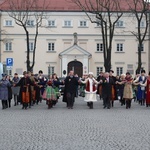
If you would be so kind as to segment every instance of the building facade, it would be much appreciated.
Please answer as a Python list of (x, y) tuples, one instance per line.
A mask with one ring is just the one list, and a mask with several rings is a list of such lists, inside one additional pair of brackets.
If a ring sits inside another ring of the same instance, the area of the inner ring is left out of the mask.
[[(44, 27), (40, 28), (38, 37), (37, 41), (37, 45), (35, 59), (35, 65), (33, 71), (34, 73), (38, 73), (39, 70), (43, 70), (44, 74), (51, 74), (55, 72), (60, 76), (66, 76), (70, 70), (74, 70), (80, 76), (85, 73), (92, 71), (96, 77), (100, 71), (105, 71), (104, 64), (103, 55), (103, 51), (102, 36), (100, 26), (96, 24), (91, 23), (84, 12), (64, 11), (60, 11), (56, 12), (47, 12), (47, 18), (43, 20)], [(128, 71), (134, 74), (137, 67), (138, 61), (138, 42), (135, 37), (130, 31), (137, 31), (137, 23), (135, 18), (129, 13), (124, 13), (122, 17), (119, 20), (116, 25), (113, 42), (112, 49), (112, 67), (115, 75), (119, 75)], [(23, 28), (15, 24), (15, 20), (9, 16), (7, 12), (1, 12), (0, 23), (0, 27), (2, 32), (1, 36), (0, 51), (0, 60), (4, 67), (6, 72), (12, 75), (16, 72), (21, 75), (26, 68), (26, 37)], [(149, 65), (149, 41), (147, 40), (143, 43), (142, 58), (142, 66), (148, 73)], [(34, 20), (28, 20), (28, 28), (30, 32), (30, 55), (32, 59), (32, 54), (34, 43), (33, 37), (34, 37)], [(6, 67), (6, 58), (13, 58), (13, 65), (10, 69)], [(145, 23), (144, 19), (141, 25), (141, 29), (145, 27)]]

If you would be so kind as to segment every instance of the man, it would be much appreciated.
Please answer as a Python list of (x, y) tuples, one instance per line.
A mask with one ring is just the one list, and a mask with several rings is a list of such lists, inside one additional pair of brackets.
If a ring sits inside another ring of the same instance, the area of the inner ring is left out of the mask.
[[(100, 84), (98, 84), (97, 89), (97, 94), (99, 94), (99, 97), (101, 101), (102, 95), (102, 85)], [(98, 82), (103, 79), (103, 74), (105, 73), (101, 72), (100, 71), (98, 78), (97, 76), (97, 80)]]
[(74, 71), (71, 70), (69, 73), (69, 76), (67, 76), (64, 82), (65, 82), (65, 90), (63, 100), (63, 101), (68, 103), (67, 104), (68, 109), (73, 109), (73, 107), (75, 99), (76, 92), (76, 88), (78, 84), (78, 80), (77, 79), (74, 75)]
[(109, 74), (107, 71), (104, 75), (103, 79), (101, 80), (100, 81), (101, 85), (102, 83), (102, 95), (104, 107), (104, 110), (107, 106), (107, 109), (110, 109), (110, 102), (112, 95), (112, 86), (114, 83), (112, 78), (108, 76), (110, 75)]
[(36, 95), (37, 99), (37, 105), (40, 100), (41, 103), (42, 99), (42, 96), (44, 92), (46, 85), (46, 84), (48, 80), (45, 76), (44, 78), (43, 71), (41, 70), (39, 70), (38, 83), (38, 84), (40, 88), (40, 92), (37, 92), (38, 95)]
[[(25, 70), (23, 73), (24, 77), (21, 78), (18, 83), (13, 86), (20, 86), (20, 92), (21, 96), (20, 94), (22, 101), (22, 109), (27, 109), (28, 105), (29, 103), (30, 104), (31, 99), (31, 85), (33, 85), (32, 82), (28, 76), (27, 72)], [(29, 104), (29, 107), (31, 106)]]
[[(14, 106), (18, 105), (19, 101), (20, 103), (22, 102), (20, 101), (19, 100), (19, 95), (20, 87), (12, 87), (12, 91), (14, 96)], [(17, 73), (15, 73), (13, 79), (12, 80), (13, 84), (17, 84), (19, 82), (20, 78), (19, 78)]]

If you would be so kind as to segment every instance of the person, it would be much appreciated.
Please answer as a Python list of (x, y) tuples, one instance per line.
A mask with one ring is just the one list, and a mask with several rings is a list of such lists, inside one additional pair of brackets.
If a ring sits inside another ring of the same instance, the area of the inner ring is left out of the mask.
[(146, 81), (147, 80), (145, 74), (145, 70), (141, 70), (141, 75), (135, 80), (132, 82), (136, 84), (136, 82), (138, 86), (137, 89), (137, 99), (141, 105), (145, 105), (145, 97), (146, 99), (145, 91), (146, 91), (144, 86), (141, 86), (142, 83), (143, 85)]
[(130, 76), (130, 72), (127, 72), (126, 75), (124, 83), (124, 84), (123, 99), (124, 97), (126, 104), (126, 109), (131, 108), (131, 104), (133, 97), (133, 91), (132, 86), (133, 80), (131, 74)]
[(141, 88), (142, 87), (145, 87), (146, 89), (145, 88), (146, 94), (146, 107), (150, 107), (150, 70), (146, 81), (144, 82), (146, 83), (140, 83)]
[(96, 96), (97, 90), (96, 84), (98, 84), (100, 83), (96, 81), (93, 76), (93, 72), (89, 72), (87, 80), (86, 78), (85, 81), (80, 80), (82, 81), (79, 82), (86, 84), (85, 93), (84, 101), (86, 101), (88, 106), (89, 106), (90, 109), (93, 109), (93, 102), (96, 102), (97, 100)]
[(12, 92), (12, 88), (11, 88), (13, 85), (12, 79), (11, 81), (9, 74), (8, 76), (7, 74), (6, 79), (7, 80), (8, 80), (10, 84), (10, 86), (8, 86), (8, 105), (9, 109), (11, 106)]
[(118, 81), (117, 79), (116, 82), (117, 86), (115, 87), (118, 87), (118, 99), (120, 100), (121, 106), (125, 105), (125, 101), (123, 97), (124, 86), (125, 80), (126, 75), (125, 74), (121, 74), (121, 75)]
[[(22, 109), (27, 109), (28, 105), (31, 100), (31, 85), (33, 85), (33, 84), (29, 77), (28, 76), (27, 71), (24, 71), (23, 73), (24, 77), (21, 78), (17, 84), (14, 84), (15, 88), (16, 86), (20, 86), (20, 94), (22, 95), (20, 95), (22, 102)], [(29, 104), (29, 109), (31, 107)]]
[[(102, 98), (102, 85), (100, 84), (98, 84), (97, 89), (97, 94), (99, 94), (100, 101)], [(100, 71), (98, 78), (97, 76), (97, 80), (98, 82), (103, 79), (103, 74), (105, 73), (101, 72)]]
[[(14, 106), (18, 105), (19, 101), (19, 95), (20, 87), (13, 87), (12, 85), (12, 93), (14, 97)], [(19, 78), (17, 73), (14, 73), (14, 77), (12, 79), (13, 84), (17, 84), (19, 82), (20, 78)]]
[(105, 108), (110, 109), (111, 106), (110, 103), (112, 96), (112, 85), (114, 85), (114, 80), (110, 77), (108, 72), (105, 72), (104, 74), (104, 78), (101, 79), (100, 82), (102, 85), (102, 95), (104, 108), (103, 106), (104, 110)]
[(63, 85), (63, 81), (62, 83), (57, 76), (56, 72), (55, 74), (54, 72), (52, 75), (52, 83), (53, 89), (54, 89), (56, 93), (57, 99), (52, 102), (54, 107), (58, 101), (58, 100), (61, 95), (60, 91), (59, 90), (59, 85)]
[(34, 105), (36, 101), (36, 86), (35, 85), (38, 80), (35, 78), (34, 74), (29, 71), (28, 72), (28, 76), (30, 79), (33, 85), (31, 85), (31, 101), (29, 103), (30, 107)]
[[(79, 92), (78, 94), (79, 86), (78, 84), (76, 87), (76, 92), (75, 97), (78, 98)], [(75, 76), (77, 79), (78, 81), (80, 79), (78, 75), (79, 74), (75, 74)]]
[(116, 83), (115, 85), (116, 79), (117, 78), (113, 75), (114, 71), (112, 70), (110, 70), (109, 73), (109, 77), (113, 79), (113, 83), (114, 83), (112, 86), (112, 91), (111, 104), (112, 108), (114, 105), (114, 100), (118, 99), (117, 98)]
[(79, 83), (77, 79), (74, 75), (74, 71), (71, 70), (69, 73), (69, 75), (65, 78), (64, 82), (65, 86), (63, 98), (63, 102), (66, 102), (68, 109), (73, 109), (74, 103), (75, 101), (76, 87)]
[(42, 70), (39, 70), (38, 74), (39, 72), (38, 79), (38, 84), (40, 88), (40, 92), (38, 96), (37, 95), (38, 100), (37, 98), (37, 105), (39, 101), (42, 102), (42, 96), (44, 92), (46, 85), (46, 84), (48, 81), (48, 79), (43, 75), (43, 71)]
[(46, 101), (47, 106), (48, 104), (48, 109), (52, 108), (53, 106), (53, 101), (56, 101), (57, 99), (57, 95), (53, 87), (53, 82), (50, 78), (49, 81), (45, 84), (47, 85), (43, 94), (43, 99), (47, 100)]
[[(80, 83), (79, 88), (79, 96), (84, 97), (85, 97), (85, 91), (86, 85), (82, 83)], [(88, 78), (88, 74), (84, 74), (80, 80), (83, 81), (84, 81)]]
[(2, 103), (2, 109), (4, 109), (8, 108), (8, 102), (7, 104), (8, 96), (8, 87), (12, 86), (11, 85), (10, 83), (6, 78), (7, 75), (6, 74), (2, 74), (2, 79), (0, 81), (0, 99)]

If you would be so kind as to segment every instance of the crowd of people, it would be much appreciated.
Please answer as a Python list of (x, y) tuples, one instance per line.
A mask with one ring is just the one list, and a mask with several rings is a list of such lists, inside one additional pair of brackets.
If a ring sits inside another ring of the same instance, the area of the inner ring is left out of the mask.
[(84, 100), (89, 108), (93, 110), (93, 103), (97, 101), (99, 94), (99, 99), (103, 101), (103, 108), (109, 109), (114, 106), (114, 100), (118, 100), (123, 107), (125, 105), (127, 109), (131, 108), (131, 103), (133, 100), (141, 105), (146, 105), (148, 108), (150, 105), (150, 71), (148, 76), (146, 75), (145, 70), (142, 70), (140, 74), (138, 74), (133, 78), (129, 72), (125, 74), (121, 74), (120, 76), (113, 76), (113, 70), (110, 70), (110, 72), (100, 72), (99, 76), (96, 79), (91, 71), (87, 74), (84, 74), (82, 78), (79, 78), (78, 75), (74, 75), (74, 71), (71, 70), (66, 78), (62, 81), (59, 80), (56, 73), (53, 74), (48, 77), (44, 76), (42, 69), (36, 75), (30, 72), (24, 71), (23, 73), (23, 77), (19, 78), (16, 72), (11, 80), (10, 75), (2, 74), (2, 78), (0, 81), (0, 99), (2, 103), (2, 109), (5, 109), (11, 107), (11, 100), (14, 99), (14, 106), (21, 104), (23, 109), (30, 108), (36, 104), (37, 104), (43, 100), (45, 100), (47, 105), (49, 109), (56, 105), (61, 95), (59, 88), (60, 85), (64, 85), (64, 90), (63, 97), (62, 101), (66, 103), (66, 107), (69, 109), (73, 109), (75, 100), (75, 98), (79, 96), (84, 97)]

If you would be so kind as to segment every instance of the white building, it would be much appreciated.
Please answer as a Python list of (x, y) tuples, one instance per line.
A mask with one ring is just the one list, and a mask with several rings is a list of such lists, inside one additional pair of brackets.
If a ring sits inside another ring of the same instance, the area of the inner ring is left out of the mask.
[[(105, 71), (104, 65), (103, 54), (103, 48), (101, 31), (99, 26), (91, 23), (84, 12), (79, 11), (69, 10), (65, 7), (58, 11), (47, 11), (48, 18), (43, 20), (43, 24), (47, 27), (40, 28), (37, 42), (37, 46), (35, 60), (35, 65), (33, 71), (34, 73), (38, 73), (39, 70), (43, 70), (44, 74), (50, 74), (54, 72), (58, 74), (58, 76), (66, 76), (69, 70), (73, 70), (81, 76), (83, 73), (87, 73), (90, 71), (92, 71), (96, 77), (100, 71)], [(131, 33), (130, 31), (137, 31), (137, 24), (136, 20), (132, 15), (127, 12), (121, 18), (118, 22), (116, 26), (113, 42), (112, 49), (112, 68), (116, 75), (130, 71), (133, 75), (137, 67), (138, 53), (137, 55), (138, 47), (138, 42), (135, 37)], [(12, 75), (16, 72), (20, 74), (26, 69), (26, 38), (25, 33), (22, 27), (18, 26), (13, 19), (14, 18), (9, 17), (8, 13), (1, 11), (0, 24), (1, 31), (5, 31), (1, 35), (0, 39), (2, 39), (0, 46), (0, 62), (6, 65), (6, 58), (14, 58), (13, 66), (11, 70), (8, 69), (8, 73), (12, 74)], [(148, 72), (150, 67), (149, 64), (149, 41), (145, 41), (143, 45), (142, 58), (142, 67)], [(28, 28), (30, 32), (30, 43), (31, 57), (34, 43), (33, 39), (34, 33), (34, 20), (29, 20)], [(140, 27), (145, 28), (145, 23), (143, 19), (143, 23)], [(77, 36), (73, 34), (77, 32)], [(54, 8), (57, 10), (57, 7)]]

